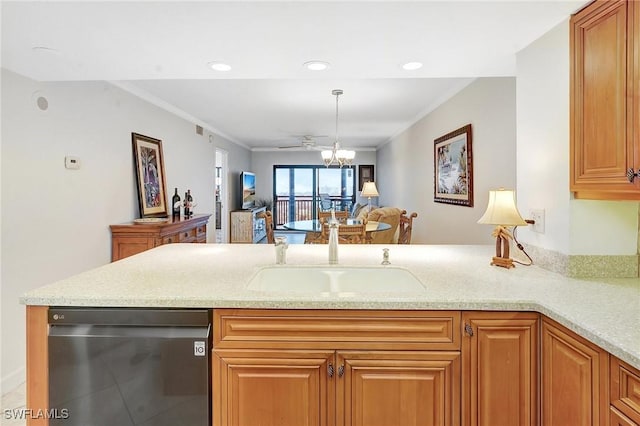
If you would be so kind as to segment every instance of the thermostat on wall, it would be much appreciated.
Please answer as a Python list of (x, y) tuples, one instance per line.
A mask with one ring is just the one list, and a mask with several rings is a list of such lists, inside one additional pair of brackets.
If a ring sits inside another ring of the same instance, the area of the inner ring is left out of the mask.
[(73, 156), (66, 156), (65, 159), (65, 168), (68, 169), (73, 169), (75, 170), (80, 168), (80, 161), (79, 157)]

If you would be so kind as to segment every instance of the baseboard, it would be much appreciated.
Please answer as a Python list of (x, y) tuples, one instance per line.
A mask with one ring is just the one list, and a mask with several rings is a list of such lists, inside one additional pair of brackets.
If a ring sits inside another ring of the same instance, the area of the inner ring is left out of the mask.
[(21, 368), (2, 377), (0, 383), (0, 390), (3, 395), (10, 392), (14, 390), (24, 383), (26, 379), (26, 372), (25, 367), (21, 367)]

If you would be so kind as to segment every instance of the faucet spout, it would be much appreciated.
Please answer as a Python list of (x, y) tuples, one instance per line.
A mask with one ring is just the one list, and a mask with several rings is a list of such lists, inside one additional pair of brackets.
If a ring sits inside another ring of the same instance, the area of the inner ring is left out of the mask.
[(287, 241), (287, 237), (276, 237), (275, 240), (276, 262), (276, 264), (286, 264), (286, 251), (288, 247)]
[(328, 258), (329, 264), (338, 264), (338, 223), (334, 221), (329, 224), (329, 249)]

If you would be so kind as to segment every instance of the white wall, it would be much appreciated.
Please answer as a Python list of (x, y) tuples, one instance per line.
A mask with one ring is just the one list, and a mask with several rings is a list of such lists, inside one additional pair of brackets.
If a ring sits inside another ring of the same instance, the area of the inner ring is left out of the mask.
[(566, 254), (581, 255), (632, 255), (638, 253), (638, 202), (573, 200), (569, 188), (569, 98), (570, 94), (569, 57), (569, 20), (560, 24), (517, 54), (517, 162), (518, 206), (522, 214), (527, 216), (531, 208), (545, 209), (545, 234), (533, 233), (531, 228), (524, 228), (519, 232), (520, 240), (541, 248)]
[[(256, 197), (263, 198), (271, 199), (273, 188), (273, 165), (319, 165), (323, 164), (319, 151), (282, 151), (258, 151), (252, 152), (252, 171), (256, 173), (257, 184), (256, 185)], [(356, 155), (353, 167), (356, 172), (356, 186), (358, 181), (357, 172), (359, 164), (374, 165), (374, 176), (377, 175), (376, 160), (376, 151), (356, 151)], [(366, 203), (366, 199), (361, 198), (358, 191), (356, 199), (357, 202)]]
[[(194, 124), (167, 112), (107, 83), (96, 82), (68, 83), (39, 83), (2, 69), (2, 156), (1, 160), (2, 210), (2, 292), (2, 389), (9, 389), (24, 380), (25, 340), (25, 309), (17, 300), (26, 291), (109, 262), (111, 254), (109, 224), (128, 222), (139, 215), (132, 152), (131, 131), (162, 139), (168, 195), (177, 186), (182, 195), (188, 187), (198, 202), (196, 213), (212, 212), (214, 203), (215, 143), (230, 151), (230, 169), (239, 170), (249, 166), (249, 152), (217, 137), (210, 143), (207, 136), (196, 135)], [(76, 171), (64, 169), (64, 155), (80, 156), (82, 167)], [(48, 98), (50, 109), (41, 112), (35, 105), (35, 92)], [(211, 227), (208, 241), (214, 241)]]
[[(486, 209), (489, 190), (501, 187), (514, 188), (516, 182), (515, 157), (515, 78), (482, 78), (476, 80), (379, 150), (377, 158), (377, 183), (382, 204), (395, 206), (419, 213), (415, 223), (411, 242), (437, 244), (488, 244), (494, 241), (491, 235), (491, 227), (476, 223)], [(472, 143), (474, 190), (474, 208), (465, 207), (434, 202), (434, 140), (469, 123), (472, 125)]]

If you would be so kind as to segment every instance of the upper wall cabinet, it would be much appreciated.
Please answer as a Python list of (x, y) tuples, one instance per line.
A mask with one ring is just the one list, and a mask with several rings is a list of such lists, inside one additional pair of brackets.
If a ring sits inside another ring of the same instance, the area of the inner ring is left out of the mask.
[(640, 2), (624, 0), (596, 0), (573, 16), (571, 20), (571, 144), (570, 189), (575, 192), (575, 198), (621, 200), (640, 200)]

